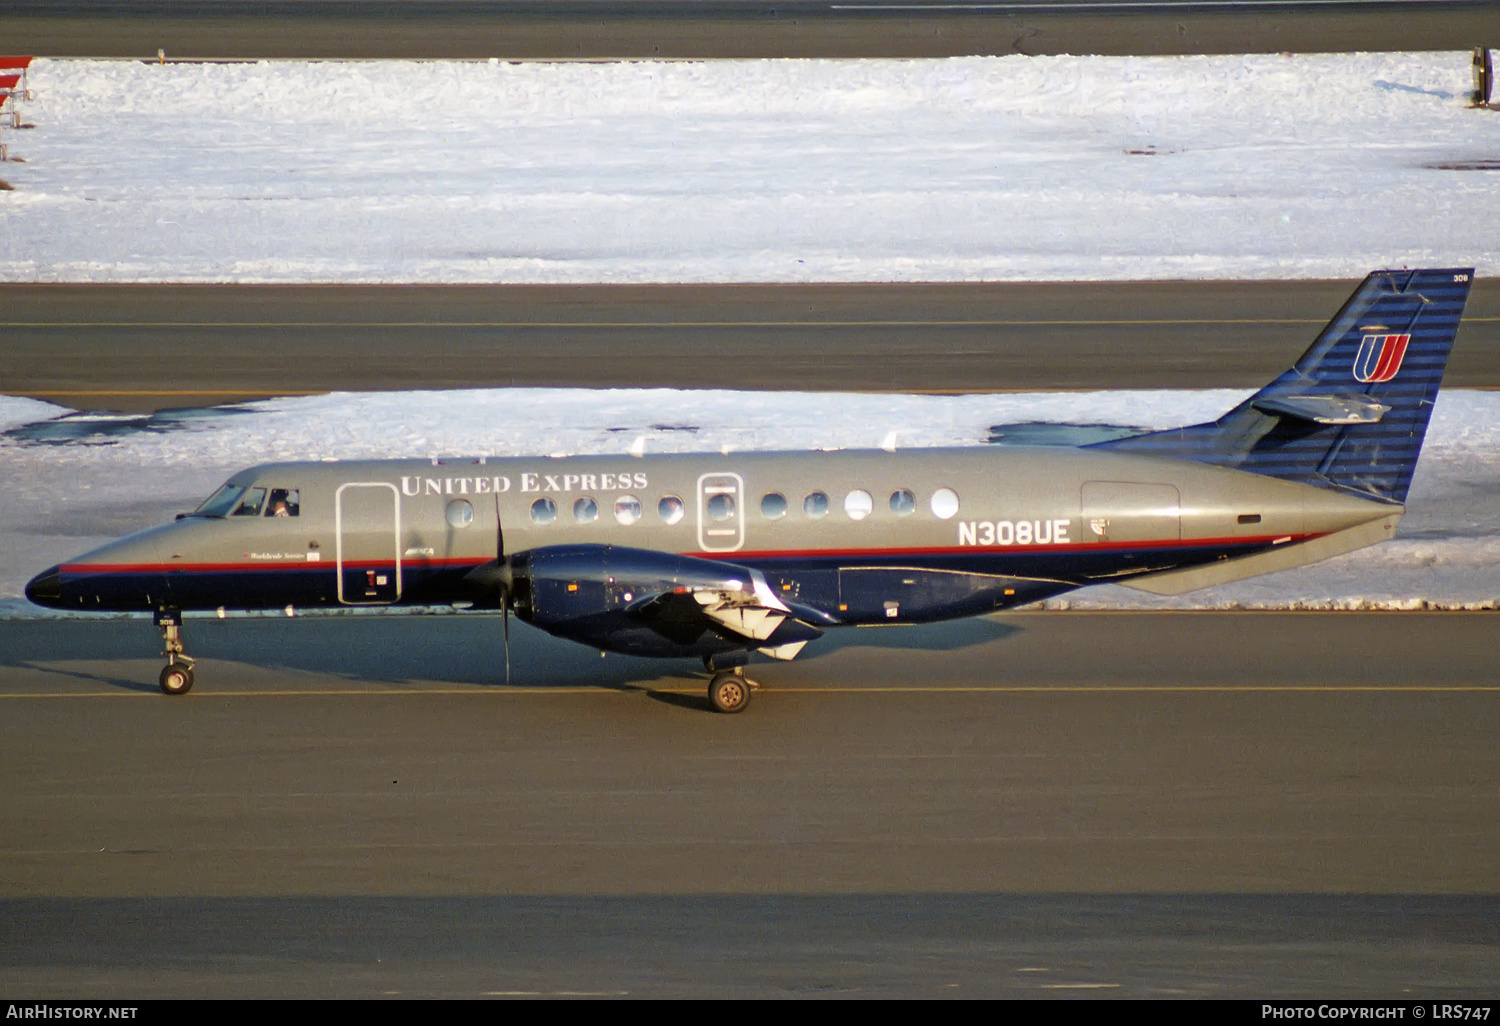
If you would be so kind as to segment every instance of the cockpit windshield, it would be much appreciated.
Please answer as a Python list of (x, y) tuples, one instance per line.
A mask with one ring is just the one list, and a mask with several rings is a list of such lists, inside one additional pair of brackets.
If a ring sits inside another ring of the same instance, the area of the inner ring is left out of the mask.
[(221, 487), (193, 512), (182, 516), (224, 518), (237, 517), (298, 517), (300, 513), (300, 490), (296, 488), (262, 487), (229, 483)]
[(266, 489), (261, 486), (249, 489), (241, 503), (235, 509), (233, 515), (237, 517), (244, 516), (256, 517), (260, 515), (266, 494)]
[(231, 483), (223, 486), (214, 493), (190, 515), (208, 517), (226, 517), (247, 490), (242, 486), (238, 486)]

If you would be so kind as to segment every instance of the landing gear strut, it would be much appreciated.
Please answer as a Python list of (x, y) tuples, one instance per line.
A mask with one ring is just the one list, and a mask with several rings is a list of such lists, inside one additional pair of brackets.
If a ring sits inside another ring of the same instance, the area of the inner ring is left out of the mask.
[(193, 667), (195, 660), (185, 654), (180, 632), (180, 610), (157, 609), (153, 620), (163, 636), (164, 654), (168, 661), (159, 677), (159, 685), (164, 693), (170, 695), (184, 695), (193, 687), (194, 679)]

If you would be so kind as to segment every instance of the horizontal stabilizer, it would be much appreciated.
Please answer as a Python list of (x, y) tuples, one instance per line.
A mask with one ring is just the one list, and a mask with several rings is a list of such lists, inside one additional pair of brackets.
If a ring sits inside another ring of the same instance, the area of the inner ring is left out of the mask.
[(1253, 408), (1265, 413), (1294, 418), (1317, 424), (1333, 425), (1378, 423), (1392, 408), (1362, 396), (1304, 395), (1292, 395), (1252, 400)]
[(1224, 560), (1192, 568), (1110, 582), (1159, 595), (1174, 595), (1259, 575), (1302, 566), (1384, 541), (1393, 537), (1402, 513), (1392, 513), (1361, 525), (1298, 544), (1288, 544), (1241, 558)]

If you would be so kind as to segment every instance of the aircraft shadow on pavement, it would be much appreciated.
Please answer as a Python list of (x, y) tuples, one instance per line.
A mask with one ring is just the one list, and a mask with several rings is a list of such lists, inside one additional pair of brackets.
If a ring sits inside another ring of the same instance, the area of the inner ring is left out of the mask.
[[(451, 684), (505, 685), (505, 652), (500, 617), (486, 615), (289, 617), (285, 618), (187, 619), (182, 627), (188, 653), (200, 661), (197, 672), (201, 683), (243, 676), (243, 671), (217, 667), (215, 663), (236, 663), (271, 673), (324, 674), (346, 680), (397, 683), (424, 681)], [(156, 630), (148, 620), (0, 621), (0, 666), (22, 667), (132, 690), (154, 690), (161, 649)], [(530, 687), (577, 686), (637, 688), (666, 683), (690, 683), (704, 676), (701, 665), (690, 659), (657, 659), (610, 654), (602, 659), (597, 650), (552, 637), (526, 625), (511, 622), (511, 684)], [(954, 651), (1006, 640), (1024, 632), (1021, 628), (987, 619), (976, 618), (939, 624), (838, 629), (809, 644), (798, 661), (833, 659), (841, 653), (870, 648), (927, 652)]]

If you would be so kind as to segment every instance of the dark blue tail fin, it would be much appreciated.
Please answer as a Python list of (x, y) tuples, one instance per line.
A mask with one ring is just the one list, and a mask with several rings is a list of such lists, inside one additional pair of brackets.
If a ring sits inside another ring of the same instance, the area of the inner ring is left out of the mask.
[(1321, 486), (1394, 503), (1404, 503), (1470, 286), (1473, 270), (1460, 268), (1372, 272), (1293, 368), (1215, 422), (1099, 443), (1093, 447), (1193, 460)]

